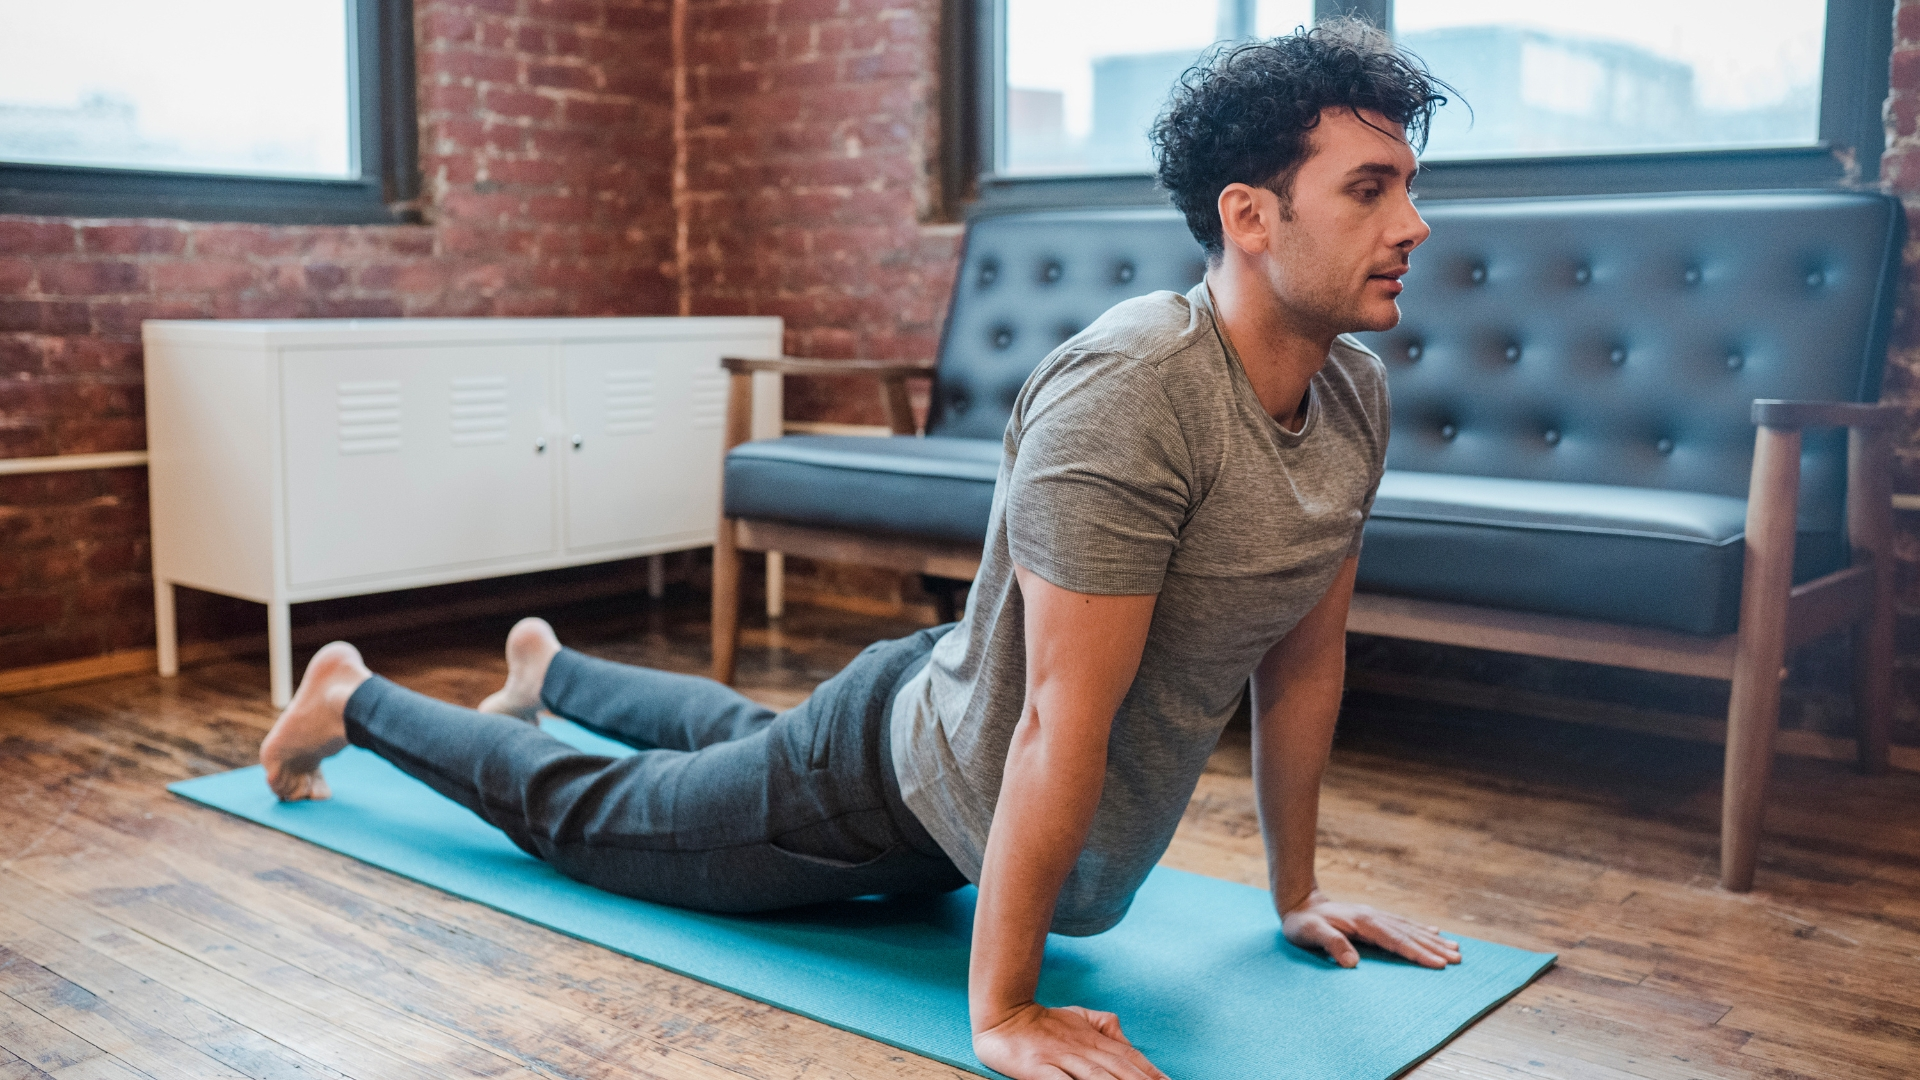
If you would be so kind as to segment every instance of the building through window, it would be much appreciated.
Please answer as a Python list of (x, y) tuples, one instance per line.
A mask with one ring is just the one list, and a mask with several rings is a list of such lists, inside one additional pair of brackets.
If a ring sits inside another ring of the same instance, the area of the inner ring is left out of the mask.
[[(1825, 0), (1610, 0), (1603, 4), (1543, 4), (1535, 0), (1395, 0), (1387, 9), (1394, 37), (1460, 93), (1437, 117), (1426, 156), (1430, 161), (1772, 147), (1812, 147), (1820, 141), (1822, 66), (1827, 20)], [(1215, 42), (1274, 36), (1315, 21), (1313, 0), (1241, 0), (1172, 4), (1148, 0), (1003, 0), (1005, 38), (995, 168), (1000, 176), (1141, 173), (1153, 167), (1145, 134), (1176, 79)]]

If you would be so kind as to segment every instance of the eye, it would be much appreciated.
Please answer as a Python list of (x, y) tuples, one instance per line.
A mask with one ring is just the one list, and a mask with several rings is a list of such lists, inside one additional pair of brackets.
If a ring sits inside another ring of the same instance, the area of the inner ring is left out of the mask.
[(1370, 201), (1377, 199), (1383, 194), (1383, 188), (1378, 184), (1364, 184), (1355, 189), (1356, 196), (1363, 200)]

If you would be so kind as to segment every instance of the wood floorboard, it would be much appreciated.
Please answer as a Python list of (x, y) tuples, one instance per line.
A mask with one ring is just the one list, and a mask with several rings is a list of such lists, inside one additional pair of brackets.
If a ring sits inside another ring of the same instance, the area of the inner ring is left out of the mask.
[[(169, 680), (136, 676), (0, 700), (0, 1077), (261, 1077), (658, 1077), (680, 1080), (810, 1077), (958, 1077), (955, 1070), (611, 953), (165, 794), (166, 782), (252, 763), (271, 718), (261, 660), (211, 662)], [(1781, 759), (1756, 892), (1738, 897), (1715, 888), (1719, 749), (1674, 740), (1358, 695), (1350, 699), (1324, 795), (1319, 874), (1326, 887), (1460, 932), (1560, 954), (1560, 964), (1412, 1071), (1414, 1078), (1569, 1080), (1920, 1077), (1920, 776), (1864, 778), (1830, 762)], [(792, 706), (873, 640), (910, 632), (914, 625), (797, 606), (781, 625), (745, 628), (740, 675), (744, 691), (775, 708)], [(1166, 864), (1256, 885), (1266, 880), (1244, 731), (1229, 730), (1194, 795)], [(707, 667), (704, 598), (682, 594), (661, 603), (595, 602), (553, 614), (564, 640), (599, 656), (697, 674)], [(504, 671), (497, 644), (511, 620), (484, 620), (361, 643), (375, 669), (414, 689), (469, 705), (496, 687)]]

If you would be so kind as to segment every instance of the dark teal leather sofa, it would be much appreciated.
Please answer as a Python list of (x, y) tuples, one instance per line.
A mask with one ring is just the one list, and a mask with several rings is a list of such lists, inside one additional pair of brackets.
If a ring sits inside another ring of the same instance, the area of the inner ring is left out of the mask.
[[(1470, 201), (1422, 205), (1433, 236), (1413, 257), (1397, 329), (1361, 338), (1387, 365), (1394, 409), (1387, 473), (1366, 532), (1353, 629), (1732, 679), (1740, 642), (1757, 399), (1868, 404), (1878, 397), (1905, 222), (1897, 201), (1874, 193), (1798, 192)], [(748, 530), (771, 525), (792, 551), (826, 535), (867, 537), (884, 565), (925, 569), (899, 553), (927, 543), (951, 555), (984, 539), (1003, 429), (1020, 385), (1040, 359), (1118, 300), (1156, 289), (1186, 290), (1204, 271), (1200, 252), (1172, 211), (1043, 211), (979, 218), (968, 229), (922, 437), (791, 437), (737, 445), (725, 459), (724, 515)], [(1795, 423), (1800, 465), (1790, 579), (1811, 583), (1883, 556), (1849, 534), (1848, 432)], [(1757, 801), (1737, 824), (1749, 881)], [(1736, 747), (1750, 758), (1770, 757), (1772, 714), (1767, 715), (1760, 751)], [(1878, 415), (1860, 422), (1856, 443), (1871, 444)], [(815, 553), (847, 558), (846, 544)]]

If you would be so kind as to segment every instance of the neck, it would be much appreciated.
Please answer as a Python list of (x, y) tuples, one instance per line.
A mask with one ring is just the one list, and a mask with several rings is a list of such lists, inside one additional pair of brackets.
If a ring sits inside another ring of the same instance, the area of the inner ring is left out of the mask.
[(1313, 326), (1281, 305), (1270, 284), (1232, 248), (1206, 275), (1220, 328), (1230, 340), (1265, 411), (1287, 427), (1297, 429), (1305, 414), (1309, 381), (1323, 367), (1336, 332)]

